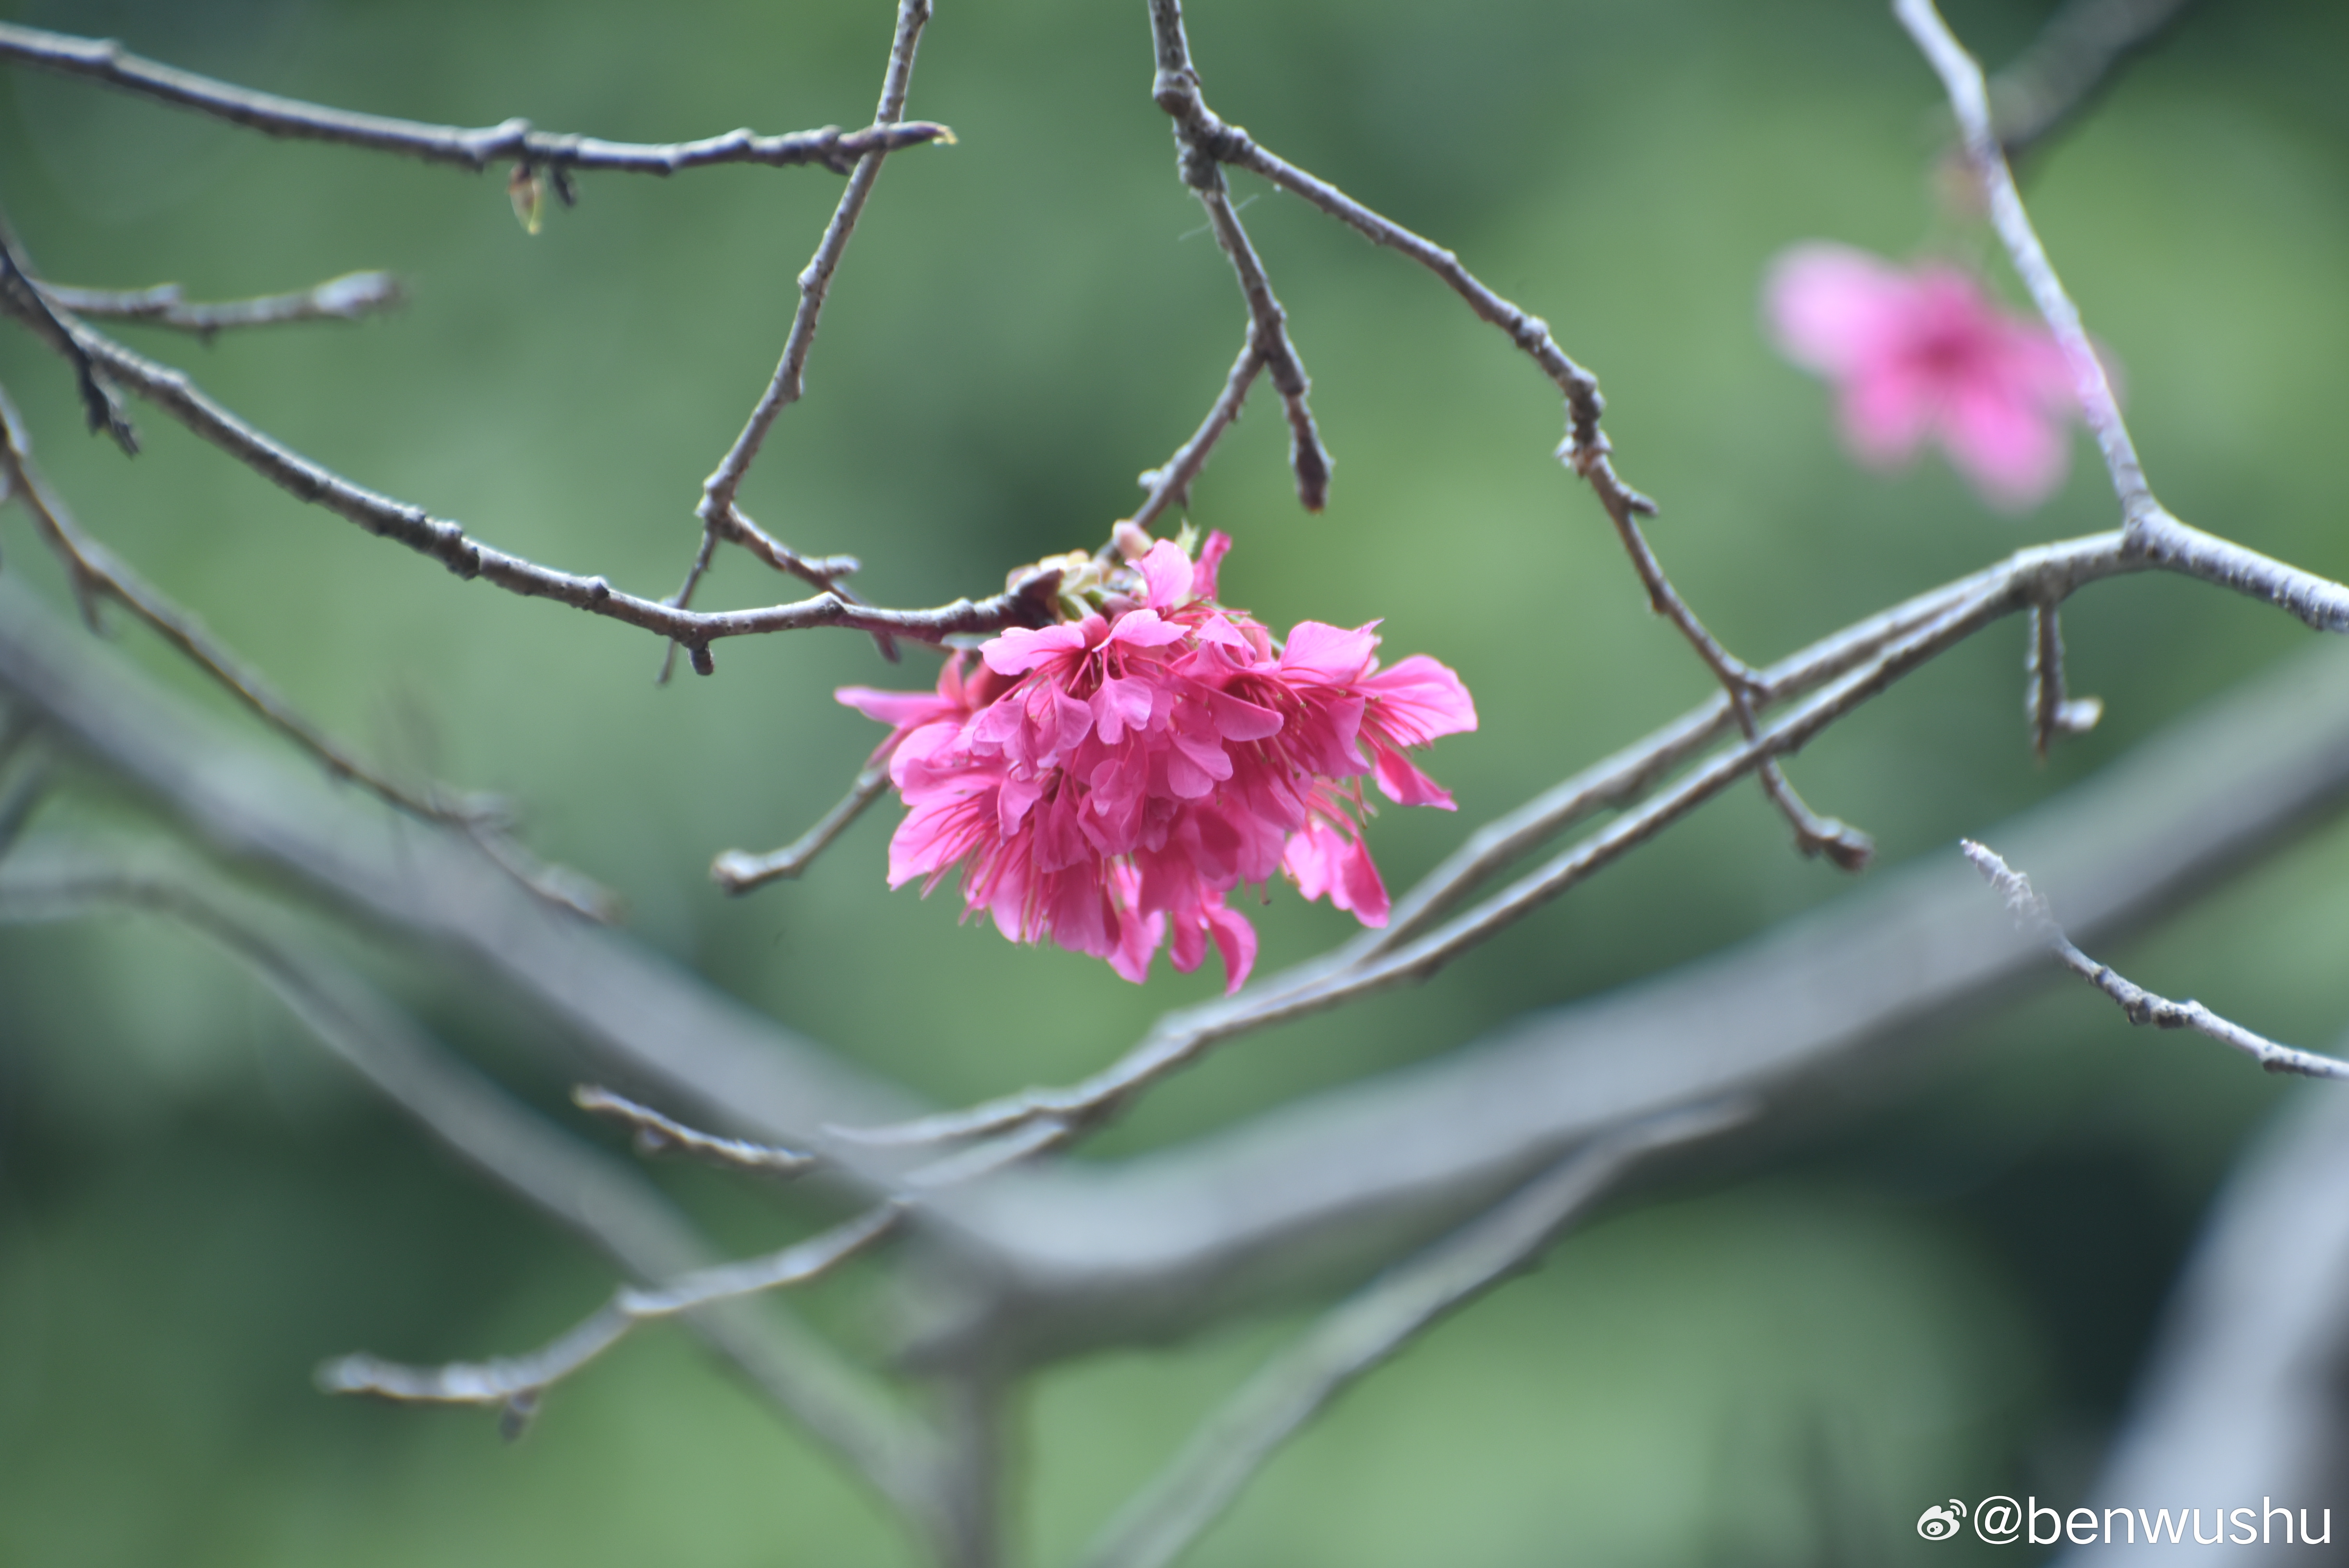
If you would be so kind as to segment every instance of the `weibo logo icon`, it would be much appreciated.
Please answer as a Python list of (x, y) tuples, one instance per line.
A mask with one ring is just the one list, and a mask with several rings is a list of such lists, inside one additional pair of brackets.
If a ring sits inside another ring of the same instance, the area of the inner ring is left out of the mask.
[(1952, 1538), (1959, 1532), (1967, 1511), (1965, 1502), (1952, 1497), (1947, 1504), (1929, 1507), (1920, 1515), (1916, 1525), (1919, 1536), (1930, 1541), (1941, 1541)]

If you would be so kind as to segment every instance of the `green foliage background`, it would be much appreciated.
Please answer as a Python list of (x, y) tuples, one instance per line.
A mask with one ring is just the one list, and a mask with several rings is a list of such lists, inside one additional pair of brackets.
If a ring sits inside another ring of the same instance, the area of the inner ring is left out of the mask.
[[(306, 1381), (324, 1355), (476, 1356), (535, 1344), (600, 1295), (598, 1263), (480, 1186), (338, 1075), (244, 977), (167, 930), (105, 923), (0, 934), (0, 1562), (35, 1563), (897, 1562), (914, 1549), (847, 1480), (673, 1336), (647, 1335), (559, 1395), (524, 1443), (501, 1447), (487, 1418), (327, 1402)], [(1195, 1554), (1202, 1564), (1901, 1562), (1918, 1509), (1953, 1494), (2079, 1491), (2211, 1186), (2286, 1088), (2189, 1039), (2132, 1037), (2095, 997), (2053, 988), (1951, 1041), (1907, 1097), (1782, 1158), (1611, 1217), (1410, 1352), (1283, 1456)], [(2114, 509), (2084, 442), (2069, 488), (2022, 522), (1985, 513), (1937, 459), (1887, 479), (1839, 455), (1822, 389), (1773, 356), (1754, 320), (1762, 269), (1795, 240), (1987, 254), (1937, 203), (1935, 88), (1882, 6), (1858, 0), (1196, 0), (1190, 27), (1211, 102), (1282, 153), (1451, 247), (1601, 375), (1622, 470), (1664, 505), (1654, 538), (1683, 591), (1733, 647), (1758, 661), (2029, 542), (2108, 527)], [(889, 672), (861, 636), (821, 633), (719, 646), (716, 677), (653, 688), (657, 647), (621, 626), (469, 583), (283, 496), (148, 411), (135, 463), (81, 434), (67, 377), (15, 332), (0, 370), (81, 518), (335, 728), (393, 763), (514, 797), (541, 848), (622, 892), (635, 933), (781, 1019), (945, 1102), (1081, 1073), (1213, 976), (1124, 986), (1096, 962), (1005, 944), (881, 882), (891, 811), (876, 811), (802, 882), (730, 903), (703, 874), (713, 851), (783, 841), (833, 799), (877, 735), (831, 688), (925, 680), (926, 655)], [(129, 332), (303, 451), (522, 553), (655, 594), (672, 589), (694, 546), (692, 500), (771, 368), (838, 180), (819, 170), (708, 170), (667, 181), (595, 175), (535, 240), (518, 232), (497, 179), (254, 137), (67, 82), (0, 74), (0, 194), (50, 277), (233, 297), (381, 265), (413, 294), (390, 320), (189, 343)], [(802, 550), (860, 553), (870, 596), (912, 604), (989, 591), (1010, 564), (1096, 542), (1211, 400), (1245, 325), (1226, 268), (1174, 172), (1140, 0), (940, 0), (912, 100), (961, 139), (894, 159), (842, 272), (808, 381), (744, 492), (750, 513)], [(1278, 418), (1259, 401), (1197, 488), (1194, 516), (1236, 536), (1225, 594), (1274, 622), (1384, 620), (1390, 652), (1430, 651), (1464, 674), (1485, 725), (1433, 754), (1462, 814), (1389, 811), (1374, 840), (1397, 888), (1485, 819), (1702, 697), (1703, 675), (1644, 604), (1595, 507), (1554, 464), (1555, 394), (1427, 276), (1270, 192), (1245, 211), (1282, 294), (1339, 469), (1325, 516), (1294, 507)], [(2183, 516), (2323, 573), (2349, 576), (2336, 467), (2349, 351), (2349, 11), (2315, 0), (2212, 0), (2029, 173), (2049, 248), (2127, 375), (2133, 423), (2166, 500)], [(391, 114), (650, 139), (867, 121), (892, 22), (886, 0), (467, 5), (450, 0), (47, 0), (7, 12), (273, 90)], [(1506, 1018), (1700, 954), (1841, 890), (1745, 791), (1421, 990), (1250, 1041), (1166, 1090), (1099, 1151), (1143, 1148), (1464, 1042)], [(2097, 587), (2067, 614), (2075, 689), (2106, 696), (2106, 727), (2034, 770), (2018, 721), (2019, 627), (1958, 652), (1812, 748), (1794, 770), (1814, 802), (1875, 832), (1887, 864), (1931, 853), (2101, 768), (2154, 728), (2308, 640), (2272, 613), (2174, 582)], [(1289, 1326), (1268, 1323), (1051, 1372), (1029, 1404), (1021, 1535), (1040, 1561), (1062, 1560)], [(2349, 841), (2330, 831), (2112, 958), (2308, 1045), (2335, 1036)], [(436, 1027), (550, 1105), (561, 1079), (504, 1018), (382, 955), (381, 971)], [(731, 1243), (771, 1245), (788, 1222), (720, 1181), (660, 1173)], [(1270, 965), (1338, 941), (1346, 919), (1277, 890), (1259, 921)], [(2022, 46), (2045, 5), (1978, 0), (1951, 16), (1993, 62)], [(814, 1296), (821, 1319), (869, 1344), (876, 1284), (852, 1277)], [(62, 594), (14, 518), (0, 522), (6, 567)], [(737, 555), (703, 603), (781, 596)], [(222, 706), (142, 635), (119, 643), (172, 686)], [(43, 826), (119, 814), (77, 797)]]

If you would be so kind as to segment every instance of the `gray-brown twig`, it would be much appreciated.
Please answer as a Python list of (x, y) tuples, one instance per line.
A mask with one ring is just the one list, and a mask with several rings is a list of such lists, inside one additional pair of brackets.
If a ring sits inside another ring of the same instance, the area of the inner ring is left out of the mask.
[(535, 1352), (522, 1357), (429, 1367), (397, 1364), (359, 1353), (331, 1360), (316, 1369), (316, 1381), (327, 1393), (370, 1395), (400, 1401), (502, 1406), (512, 1419), (525, 1420), (546, 1388), (585, 1366), (642, 1324), (723, 1304), (749, 1295), (805, 1283), (847, 1261), (895, 1229), (904, 1210), (887, 1202), (856, 1217), (770, 1255), (701, 1268), (654, 1287), (622, 1286), (605, 1306)]
[(675, 1152), (719, 1167), (764, 1175), (799, 1175), (819, 1163), (815, 1156), (789, 1149), (710, 1134), (689, 1127), (636, 1101), (599, 1086), (584, 1084), (574, 1087), (572, 1101), (583, 1110), (632, 1130), (637, 1152), (646, 1156)]
[(992, 632), (1014, 625), (1042, 625), (1051, 622), (1058, 573), (1042, 572), (985, 601), (961, 600), (928, 610), (896, 610), (854, 603), (836, 592), (764, 608), (713, 613), (692, 612), (616, 590), (603, 577), (568, 573), (495, 549), (470, 537), (460, 524), (356, 484), (249, 424), (205, 394), (185, 372), (149, 360), (82, 324), (74, 335), (104, 370), (204, 438), (295, 496), (439, 562), (461, 578), (481, 580), (523, 596), (546, 598), (680, 642), (695, 654), (696, 669), (708, 673), (709, 644), (723, 638), (824, 626), (842, 626), (937, 643), (953, 634)]
[[(809, 562), (759, 531), (737, 509), (737, 494), (777, 417), (803, 394), (805, 367), (833, 279), (881, 170), (886, 149), (878, 149), (857, 163), (811, 261), (797, 277), (800, 300), (781, 356), (767, 387), (718, 467), (705, 481), (698, 512), (703, 526), (703, 539), (684, 583), (668, 603), (680, 609), (688, 604), (719, 538), (750, 544), (764, 560), (848, 601), (854, 598), (836, 587), (837, 570), (827, 573)], [(892, 125), (903, 115), (920, 36), (931, 15), (930, 0), (901, 0), (876, 117), (876, 125)], [(885, 630), (874, 634), (885, 657), (896, 656)]]
[[(1401, 251), (1434, 272), (1485, 321), (1499, 327), (1551, 377), (1567, 397), (1568, 429), (1559, 455), (1592, 489), (1616, 529), (1656, 612), (1671, 621), (1728, 692), (1733, 715), (1750, 739), (1754, 732), (1751, 671), (1708, 632), (1669, 581), (1639, 527), (1638, 519), (1657, 511), (1652, 500), (1624, 485), (1614, 472), (1599, 422), (1604, 406), (1595, 377), (1563, 354), (1544, 324), (1493, 292), (1463, 267), (1454, 254), (1355, 201), (1335, 187), (1273, 156), (1206, 107), (1187, 42), (1179, 0), (1150, 0), (1156, 59), (1153, 98), (1174, 122), (1183, 179), (1197, 191), (1237, 273), (1251, 309), (1250, 347), (1283, 392), (1293, 432), (1292, 459), (1305, 504), (1317, 509), (1315, 483), (1326, 486), (1327, 464), (1304, 402), (1305, 378), (1285, 335), (1285, 318), (1225, 194), (1220, 165), (1244, 167), (1310, 201), (1380, 244)], [(1804, 854), (1824, 854), (1845, 870), (1860, 870), (1873, 852), (1868, 835), (1808, 809), (1772, 758), (1758, 772), (1764, 791), (1787, 820)], [(1255, 369), (1246, 354), (1201, 434), (1209, 442), (1236, 412)], [(1216, 418), (1228, 401), (1232, 415)]]
[(2196, 1000), (2172, 1001), (2149, 992), (2088, 956), (2068, 939), (2045, 900), (2033, 890), (2026, 875), (2011, 868), (1995, 851), (1972, 840), (1962, 840), (1960, 848), (1980, 873), (2002, 897), (2020, 932), (2044, 945), (2064, 965), (2115, 1000), (2131, 1023), (2166, 1028), (2191, 1028), (2255, 1059), (2268, 1071), (2349, 1080), (2349, 1062), (2276, 1043), (2218, 1015)]
[(2056, 737), (2081, 735), (2092, 730), (2101, 718), (2104, 705), (2099, 697), (2072, 698), (2067, 695), (2060, 619), (2060, 603), (2033, 605), (2029, 613), (2026, 699), (2026, 715), (2031, 731), (2034, 757), (2044, 762)]
[(30, 460), (29, 438), (5, 389), (0, 389), (0, 479), (31, 515), (36, 531), (65, 568), (91, 631), (100, 630), (97, 610), (100, 599), (119, 603), (264, 723), (316, 758), (332, 777), (349, 781), (402, 812), (460, 828), (517, 882), (547, 901), (604, 923), (617, 917), (616, 897), (576, 870), (543, 863), (511, 838), (506, 805), (492, 798), (463, 795), (435, 786), (413, 789), (368, 766), (295, 709), (260, 673), (214, 638), (199, 620), (147, 583), (101, 542), (86, 533)]
[(844, 173), (864, 154), (951, 139), (945, 127), (923, 122), (878, 124), (850, 133), (833, 127), (771, 137), (742, 129), (695, 141), (654, 145), (615, 142), (579, 135), (543, 133), (521, 118), (471, 129), (343, 110), (245, 89), (142, 58), (123, 49), (118, 41), (89, 39), (0, 22), (0, 57), (89, 80), (278, 137), (361, 147), (478, 170), (508, 159), (562, 170), (606, 170), (665, 175), (713, 163), (748, 163), (781, 166), (817, 164)]
[(786, 847), (761, 856), (730, 850), (719, 854), (711, 867), (711, 878), (730, 894), (742, 894), (775, 881), (795, 878), (889, 789), (889, 775), (885, 765), (861, 770), (847, 795), (808, 830)]
[(82, 317), (134, 321), (188, 332), (206, 340), (223, 330), (324, 320), (355, 321), (398, 306), (405, 297), (397, 278), (386, 272), (367, 271), (344, 274), (305, 290), (246, 299), (211, 303), (187, 301), (179, 284), (167, 284), (141, 290), (109, 291), (41, 283), (36, 286), (49, 301)]
[(1149, 494), (1129, 521), (1146, 533), (1170, 505), (1188, 505), (1189, 488), (1225, 431), (1237, 419), (1256, 377), (1265, 366), (1252, 327), (1220, 393), (1195, 434), (1161, 467), (1138, 476)]

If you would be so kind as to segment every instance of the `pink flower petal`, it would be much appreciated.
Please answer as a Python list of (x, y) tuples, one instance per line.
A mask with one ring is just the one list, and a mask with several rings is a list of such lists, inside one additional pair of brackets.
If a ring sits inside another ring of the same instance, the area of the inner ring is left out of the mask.
[(1192, 593), (1195, 576), (1193, 562), (1179, 545), (1169, 540), (1158, 540), (1136, 565), (1148, 589), (1145, 603), (1153, 610), (1164, 610), (1178, 604)]
[(1011, 628), (982, 646), (980, 655), (989, 668), (1003, 676), (1019, 676), (1053, 658), (1089, 648), (1100, 634), (1093, 630), (1100, 618), (1089, 616), (1083, 623), (1061, 624), (1039, 629)]
[(1281, 678), (1293, 684), (1305, 683), (1340, 686), (1355, 680), (1369, 664), (1380, 641), (1371, 632), (1376, 621), (1351, 631), (1309, 620), (1294, 626), (1284, 645), (1278, 666)]
[(1374, 776), (1381, 790), (1396, 802), (1408, 806), (1433, 806), (1448, 811), (1457, 809), (1450, 794), (1395, 751), (1383, 746), (1374, 748)]
[(1889, 337), (1899, 330), (1908, 290), (1906, 276), (1882, 260), (1849, 247), (1824, 242), (1801, 245), (1785, 252), (1774, 263), (1764, 288), (1764, 315), (1783, 352), (1796, 363), (1837, 377), (1883, 356)]

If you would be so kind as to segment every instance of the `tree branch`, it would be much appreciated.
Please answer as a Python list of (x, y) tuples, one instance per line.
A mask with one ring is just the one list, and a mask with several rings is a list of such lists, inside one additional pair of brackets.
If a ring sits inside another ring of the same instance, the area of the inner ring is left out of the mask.
[(468, 129), (332, 108), (236, 87), (148, 60), (124, 50), (116, 40), (94, 40), (0, 22), (0, 57), (93, 81), (180, 108), (190, 109), (275, 137), (352, 146), (479, 170), (507, 159), (564, 170), (606, 170), (665, 175), (709, 164), (740, 163), (787, 166), (818, 163), (843, 174), (864, 156), (935, 140), (952, 140), (947, 128), (925, 122), (880, 124), (847, 134), (833, 127), (771, 137), (742, 129), (695, 141), (647, 146), (534, 130), (526, 119), (510, 119), (494, 126)]
[(640, 1325), (810, 1281), (843, 1263), (895, 1229), (903, 1211), (895, 1204), (885, 1204), (767, 1256), (710, 1265), (651, 1287), (623, 1286), (605, 1306), (541, 1349), (522, 1357), (431, 1367), (406, 1366), (356, 1353), (320, 1365), (315, 1379), (326, 1393), (370, 1395), (397, 1401), (501, 1406), (525, 1421), (547, 1388), (587, 1365)]
[(82, 325), (74, 335), (102, 368), (207, 440), (299, 500), (326, 508), (376, 536), (389, 539), (439, 562), (462, 579), (477, 579), (522, 596), (545, 598), (668, 637), (695, 652), (697, 669), (708, 672), (709, 644), (721, 638), (838, 625), (936, 643), (953, 634), (996, 632), (1009, 626), (1050, 624), (1058, 573), (1043, 572), (979, 603), (963, 599), (929, 610), (894, 610), (853, 603), (837, 592), (757, 610), (693, 613), (614, 589), (602, 576), (579, 576), (501, 552), (469, 537), (460, 525), (356, 484), (277, 441), (212, 399), (182, 371), (151, 361)]
[(1582, 1149), (1461, 1230), (1393, 1268), (1324, 1315), (1294, 1347), (1279, 1355), (1205, 1422), (1172, 1464), (1129, 1503), (1083, 1558), (1087, 1568), (1164, 1568), (1220, 1516), (1273, 1453), (1341, 1392), (1444, 1316), (1533, 1263), (1562, 1230), (1590, 1209), (1640, 1157), (1655, 1150), (1704, 1138), (1744, 1119), (1749, 1108), (1732, 1105), (1668, 1114), (1625, 1129)]
[(762, 856), (730, 850), (719, 854), (711, 867), (711, 878), (730, 894), (740, 895), (772, 882), (795, 878), (890, 788), (886, 767), (869, 767), (859, 773), (848, 794), (802, 835), (783, 848)]
[(1213, 185), (1196, 191), (1219, 243), (1233, 267), (1250, 316), (1248, 347), (1280, 395), (1291, 434), (1290, 459), (1299, 501), (1308, 511), (1319, 512), (1326, 504), (1331, 460), (1319, 438), (1308, 401), (1310, 382), (1287, 332), (1287, 317), (1217, 173)]
[[(2122, 1507), (2155, 1502), (2277, 1496), (2294, 1501), (2333, 1498), (2349, 1437), (2337, 1382), (2349, 1336), (2341, 1303), (2349, 1298), (2349, 1098), (2330, 1090), (2307, 1090), (2288, 1108), (2229, 1177), (2176, 1284), (2127, 1413), (2086, 1502)], [(2067, 1568), (2096, 1554), (2073, 1552), (2057, 1560)]]
[(295, 709), (257, 671), (213, 638), (199, 620), (147, 583), (112, 552), (83, 531), (30, 460), (28, 438), (5, 389), (0, 389), (0, 478), (25, 505), (38, 532), (65, 567), (92, 632), (99, 631), (96, 608), (100, 597), (119, 603), (264, 723), (312, 756), (336, 779), (349, 781), (398, 810), (461, 830), (535, 896), (605, 924), (616, 918), (617, 899), (573, 868), (545, 864), (512, 840), (508, 830), (509, 810), (492, 798), (460, 795), (435, 785), (419, 791), (400, 785), (364, 763)]
[[(688, 1274), (708, 1259), (709, 1246), (642, 1175), (580, 1143), (515, 1103), (497, 1086), (448, 1054), (350, 973), (265, 934), (257, 922), (176, 872), (54, 851), (37, 864), (16, 863), (0, 874), (0, 920), (70, 920), (105, 908), (129, 908), (167, 917), (216, 944), (261, 979), (315, 1037), (433, 1136), (492, 1179), (597, 1248), (641, 1281)], [(912, 1511), (926, 1508), (936, 1460), (925, 1435), (825, 1345), (777, 1309), (752, 1315), (738, 1304), (703, 1307), (689, 1315), (688, 1324), (740, 1368), (754, 1387), (838, 1453), (882, 1496)]]
[(2064, 934), (2045, 900), (2033, 890), (2027, 876), (2012, 869), (1994, 851), (1973, 840), (1961, 840), (1961, 849), (1978, 872), (2002, 897), (2018, 930), (2053, 953), (2061, 963), (2112, 998), (2133, 1024), (2166, 1028), (2189, 1027), (2254, 1058), (2267, 1070), (2330, 1078), (2349, 1078), (2349, 1062), (2276, 1044), (2213, 1013), (2198, 1001), (2174, 1002), (2148, 992), (2084, 954)]
[(108, 433), (126, 456), (135, 456), (139, 449), (136, 434), (122, 409), (119, 395), (96, 365), (72, 314), (45, 292), (23, 255), (5, 216), (0, 214), (0, 306), (23, 323), (73, 367), (89, 431)]
[[(878, 150), (858, 162), (812, 258), (796, 280), (801, 298), (782, 354), (768, 387), (719, 466), (705, 481), (698, 513), (703, 524), (703, 542), (687, 578), (671, 603), (680, 609), (687, 605), (709, 562), (712, 542), (722, 538), (750, 544), (761, 558), (853, 603), (854, 597), (836, 588), (832, 577), (759, 531), (736, 508), (738, 491), (777, 417), (802, 396), (805, 362), (811, 352), (831, 283), (882, 168), (884, 152)], [(896, 122), (905, 109), (918, 41), (932, 11), (930, 0), (902, 0), (875, 119), (882, 125)], [(895, 650), (885, 633), (875, 633), (883, 654), (894, 660)]]
[(1146, 533), (1170, 504), (1188, 505), (1189, 489), (1225, 431), (1237, 421), (1254, 381), (1265, 365), (1252, 328), (1220, 394), (1197, 430), (1162, 467), (1138, 476), (1149, 495), (1128, 521)]
[(405, 297), (398, 281), (389, 272), (371, 271), (347, 273), (302, 291), (221, 303), (186, 302), (180, 284), (168, 284), (137, 291), (107, 291), (38, 282), (39, 292), (55, 304), (83, 317), (128, 320), (189, 332), (207, 341), (222, 330), (323, 320), (356, 321), (399, 305)]
[(1989, 82), (1989, 95), (2002, 153), (2010, 164), (2018, 162), (2094, 100), (2129, 56), (2151, 46), (2191, 8), (2196, 0), (2066, 0), (2043, 26), (2027, 49)]
[(648, 1156), (674, 1151), (721, 1168), (770, 1176), (791, 1176), (804, 1173), (821, 1163), (815, 1156), (805, 1152), (710, 1134), (684, 1125), (657, 1110), (600, 1086), (580, 1084), (574, 1088), (573, 1102), (585, 1111), (630, 1129), (637, 1152)]

